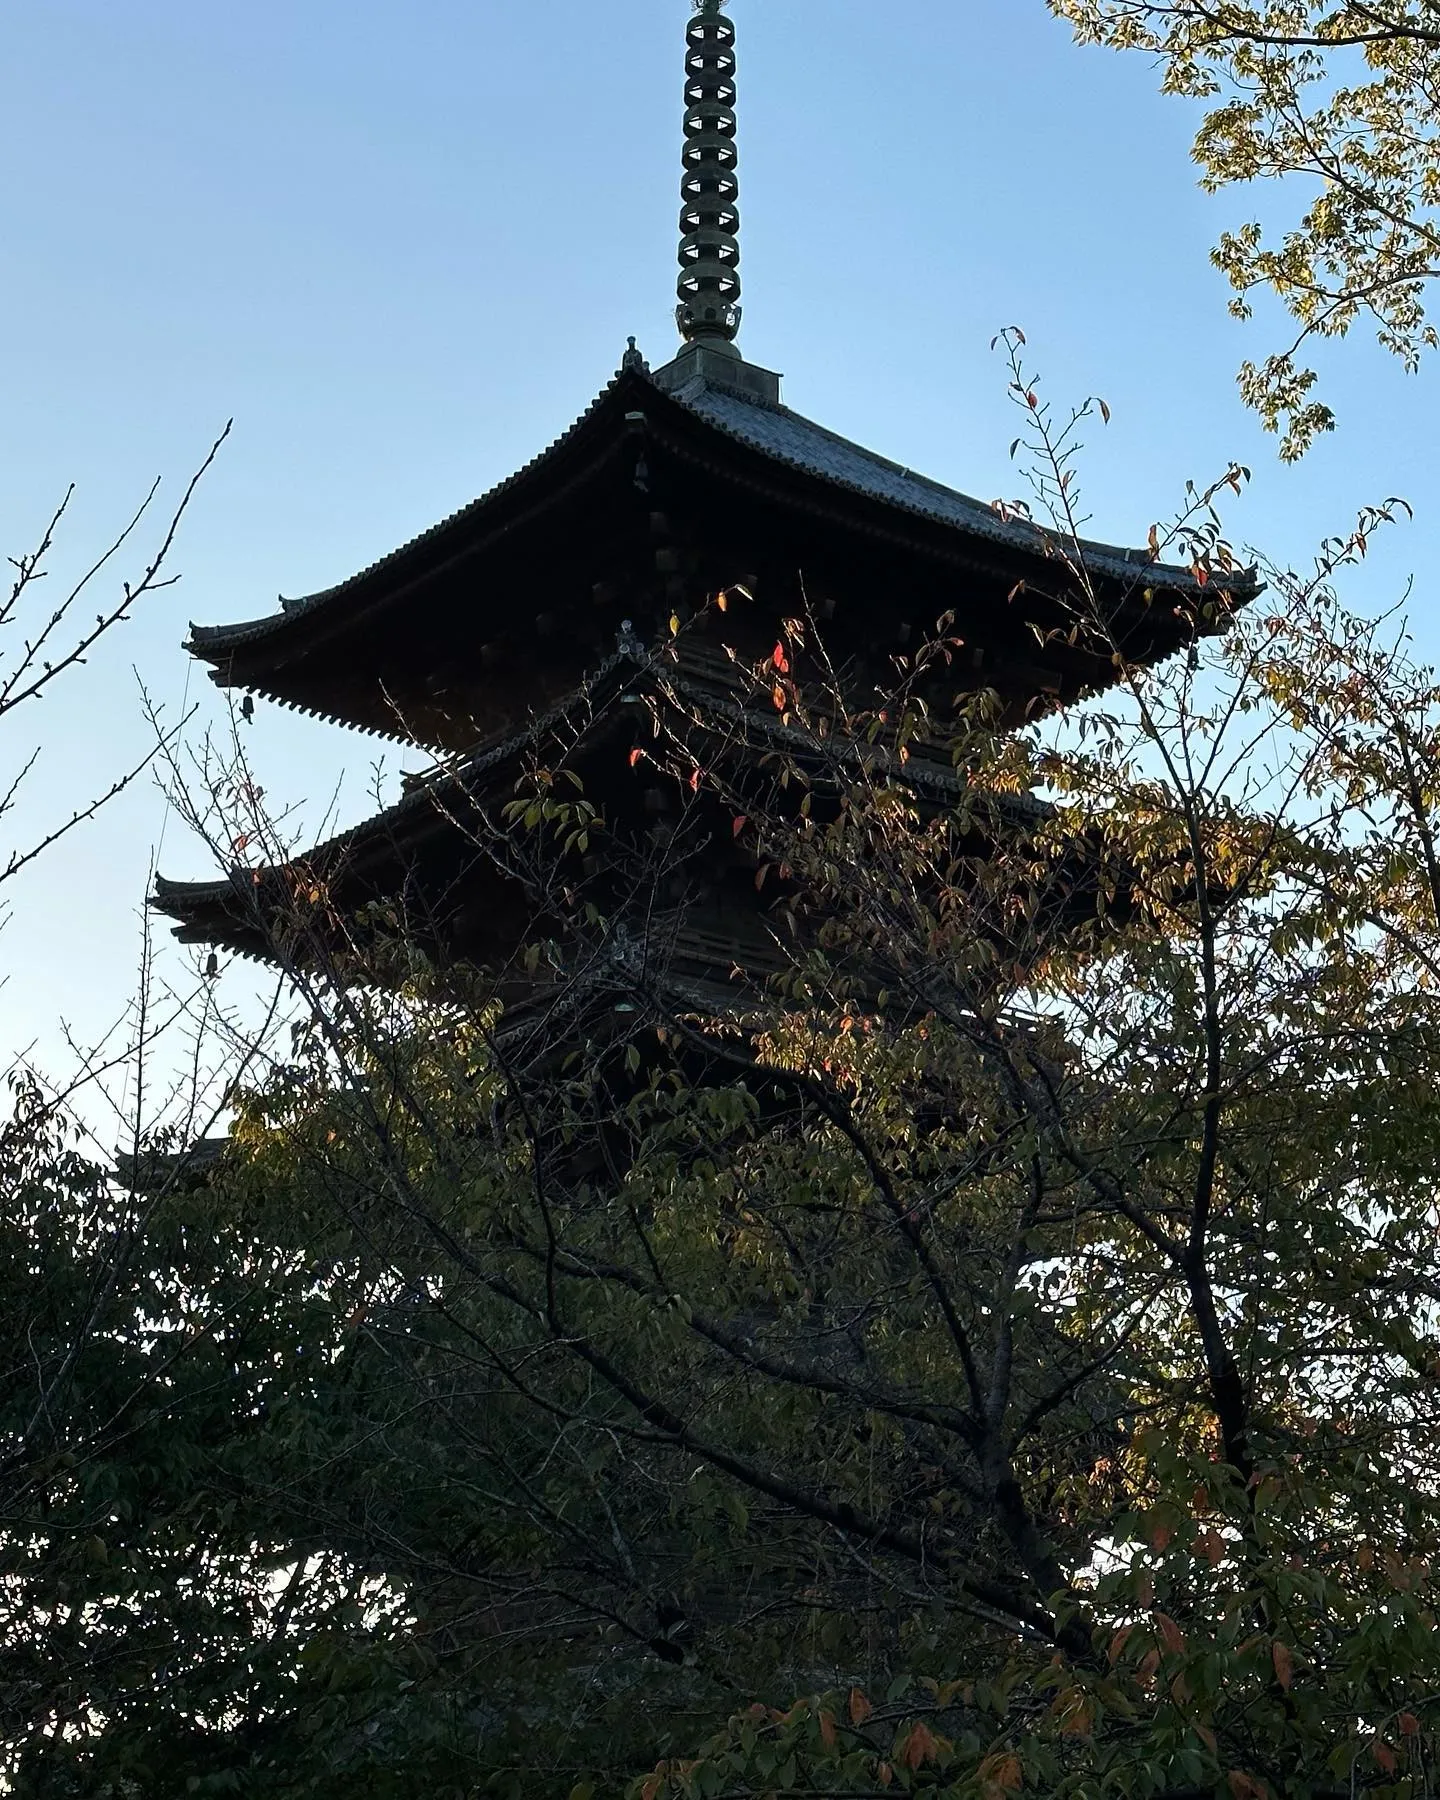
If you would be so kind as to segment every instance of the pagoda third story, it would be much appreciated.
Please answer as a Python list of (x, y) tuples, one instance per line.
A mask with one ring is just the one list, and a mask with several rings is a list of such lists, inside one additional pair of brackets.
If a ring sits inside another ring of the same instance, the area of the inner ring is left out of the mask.
[[(1143, 666), (1188, 641), (1202, 596), (1190, 571), (1157, 565), (1147, 551), (1080, 545), (1107, 641), (1074, 640), (1049, 541), (1035, 527), (878, 456), (783, 405), (780, 377), (742, 357), (735, 28), (716, 0), (699, 0), (687, 29), (677, 355), (653, 371), (632, 342), (615, 377), (557, 442), (487, 494), (359, 573), (258, 620), (192, 628), (188, 647), (219, 684), (430, 752), (436, 763), (392, 808), (291, 862), (191, 884), (159, 879), (154, 900), (183, 940), (288, 964), (319, 955), (364, 980), (364, 948), (380, 919), (421, 949), (428, 966), (485, 969), (515, 1002), (536, 968), (524, 948), (560, 925), (546, 916), (553, 897), (518, 845), (508, 856), (496, 835), (539, 772), (568, 772), (605, 827), (572, 837), (573, 887), (601, 895), (616, 992), (638, 957), (678, 1000), (723, 1010), (772, 966), (774, 945), (756, 884), (755, 851), (716, 808), (709, 815), (646, 751), (663, 716), (706, 769), (728, 756), (731, 793), (775, 750), (784, 720), (748, 699), (745, 679), (797, 614), (822, 621), (828, 663), (871, 693), (944, 616), (963, 648), (949, 684), (994, 691), (1011, 722), (1095, 692), (1115, 679), (1116, 658)], [(954, 796), (955, 771), (913, 756), (903, 777), (930, 806)], [(296, 896), (315, 914), (304, 934), (294, 928)], [(745, 597), (721, 609), (714, 597), (739, 588)], [(607, 979), (591, 946), (599, 998)]]

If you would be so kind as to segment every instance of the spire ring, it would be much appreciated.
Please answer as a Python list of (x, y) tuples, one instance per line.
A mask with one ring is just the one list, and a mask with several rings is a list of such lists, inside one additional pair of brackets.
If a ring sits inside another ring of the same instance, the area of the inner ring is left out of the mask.
[(731, 344), (739, 332), (741, 304), (737, 147), (735, 27), (720, 9), (720, 0), (695, 0), (696, 14), (687, 27), (687, 39), (680, 259), (677, 323), (685, 340), (717, 339)]

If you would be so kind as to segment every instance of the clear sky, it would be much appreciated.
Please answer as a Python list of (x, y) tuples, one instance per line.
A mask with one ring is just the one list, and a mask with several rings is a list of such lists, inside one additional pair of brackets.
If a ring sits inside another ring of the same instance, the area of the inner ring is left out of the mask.
[[(53, 699), (0, 727), (0, 775), (43, 739), (27, 818), (80, 802), (146, 743), (136, 677), (172, 711), (198, 700), (197, 732), (219, 704), (179, 647), (187, 624), (251, 617), (350, 574), (482, 491), (545, 447), (604, 386), (632, 332), (655, 363), (671, 354), (684, 0), (246, 0), (12, 0), (0, 19), (0, 167), (0, 549), (25, 549), (69, 481), (79, 484), (61, 563), (79, 562), (161, 473), (173, 491), (232, 414), (236, 428), (185, 529), (175, 565), (185, 576)], [(1277, 200), (1200, 195), (1187, 151), (1194, 115), (1160, 96), (1145, 61), (1078, 49), (1037, 0), (733, 0), (739, 37), (746, 354), (785, 373), (789, 404), (897, 459), (986, 498), (1013, 490), (1003, 372), (988, 343), (999, 326), (1021, 323), (1053, 397), (1100, 392), (1114, 409), (1084, 468), (1095, 534), (1131, 542), (1232, 457), (1255, 467), (1256, 485), (1229, 523), (1279, 558), (1296, 558), (1367, 499), (1403, 493), (1420, 517), (1381, 545), (1355, 598), (1389, 605), (1416, 572), (1415, 626), (1431, 654), (1440, 641), (1424, 575), (1437, 538), (1433, 371), (1411, 379), (1359, 340), (1333, 366), (1341, 430), (1295, 470), (1284, 469), (1234, 397), (1235, 366), (1269, 346), (1262, 328), (1233, 324), (1206, 254), (1219, 229)], [(33, 1039), (52, 1050), (59, 1016), (91, 1034), (129, 993), (151, 856), (175, 877), (212, 872), (149, 786), (128, 795), (9, 889), (12, 919), (0, 939), (0, 1054)], [(366, 812), (375, 745), (260, 704), (249, 739), (271, 794), (323, 808), (339, 779), (342, 823)]]

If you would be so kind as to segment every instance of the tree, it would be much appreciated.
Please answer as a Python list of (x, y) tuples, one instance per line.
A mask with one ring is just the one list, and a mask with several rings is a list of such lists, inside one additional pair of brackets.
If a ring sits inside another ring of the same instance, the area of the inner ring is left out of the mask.
[(407, 1769), (422, 1770), (426, 1708), (402, 1697), (420, 1666), (393, 1628), (392, 1603), (377, 1578), (286, 1516), (280, 1497), (300, 1439), (311, 1455), (337, 1411), (358, 1431), (365, 1385), (325, 1356), (330, 1309), (273, 1216), (263, 1240), (236, 1214), (222, 1215), (192, 1162), (160, 1157), (132, 1184), (79, 1154), (48, 1096), (31, 1080), (16, 1080), (0, 1141), (0, 1176), (7, 1197), (0, 1242), (5, 1377), (0, 1403), (0, 1771), (7, 1792), (37, 1797), (400, 1792), (381, 1783), (359, 1790), (350, 1782), (369, 1724), (387, 1703), (407, 1722)]
[[(194, 1445), (176, 1478), (153, 1451), (132, 1596), (104, 1614), (113, 1652), (45, 1688), (49, 1729), (16, 1767), (33, 1792), (95, 1791), (143, 1747), (218, 1792), (390, 1794), (421, 1777), (436, 1794), (611, 1791), (634, 1769), (644, 1798), (919, 1790), (957, 1795), (1326, 1796), (1425, 1792), (1437, 1727), (1436, 1446), (1440, 686), (1331, 591), (1379, 520), (1325, 546), (1316, 570), (1237, 614), (1232, 559), (1203, 494), (1177, 528), (1199, 574), (1194, 653), (1147, 672), (1116, 659), (1117, 689), (1078, 717), (1001, 732), (989, 699), (955, 696), (948, 626), (897, 670), (893, 693), (857, 697), (826, 663), (814, 620), (794, 620), (700, 768), (679, 692), (643, 743), (697, 825), (717, 812), (758, 851), (782, 965), (739, 1029), (676, 999), (661, 960), (629, 956), (575, 858), (575, 828), (604, 829), (557, 766), (531, 768), (509, 818), (477, 817), (473, 847), (529, 881), (546, 927), (522, 958), (542, 1020), (590, 1018), (562, 1044), (507, 1009), (514, 971), (437, 971), (403, 915), (338, 924), (304, 881), (271, 938), (304, 1007), (289, 1046), (245, 1086), (233, 1148), (195, 1193), (170, 1192), (164, 1270), (94, 1333), (93, 1382), (146, 1348), (187, 1368), (165, 1445)], [(128, 1529), (107, 1493), (76, 1489), (103, 1402), (49, 1407), (54, 1459), (34, 1475), (35, 1564)], [(1074, 631), (1098, 648), (1109, 632), (1078, 547), (1067, 437), (1016, 370)], [(221, 845), (250, 835), (254, 788), (237, 769), (205, 797)], [(213, 1568), (240, 1600), (217, 1625), (193, 1574)], [(128, 1695), (116, 1706), (99, 1683), (136, 1653)], [(10, 1596), (49, 1593), (12, 1564)], [(918, 765), (952, 771), (939, 804)], [(10, 1365), (32, 1362), (33, 1316)]]
[(1213, 259), (1235, 289), (1231, 313), (1248, 318), (1257, 291), (1276, 294), (1298, 329), (1289, 345), (1240, 370), (1241, 391), (1270, 430), (1283, 430), (1282, 456), (1293, 460), (1335, 422), (1330, 407), (1315, 395), (1316, 374), (1302, 360), (1312, 339), (1344, 337), (1358, 320), (1370, 320), (1381, 344), (1413, 370), (1437, 341), (1427, 305), (1430, 284), (1440, 267), (1440, 162), (1437, 158), (1436, 82), (1440, 74), (1440, 15), (1429, 0), (1103, 0), (1049, 0), (1082, 41), (1148, 52), (1162, 60), (1165, 91), (1210, 103), (1193, 150), (1209, 191), (1260, 180), (1281, 180), (1309, 196), (1298, 221), (1276, 237), (1254, 222), (1222, 235)]
[[(158, 478), (135, 513), (115, 537), (47, 607), (45, 602), (58, 535), (74, 496), (73, 486), (62, 498), (34, 550), (10, 559), (13, 575), (8, 596), (0, 597), (0, 723), (12, 724), (33, 703), (53, 694), (65, 676), (88, 661), (100, 642), (128, 621), (150, 595), (172, 585), (179, 578), (166, 572), (179, 529), (197, 489), (230, 432), (228, 423), (163, 524), (158, 540), (131, 579), (123, 579), (93, 616), (81, 616), (99, 582), (114, 579), (115, 564), (131, 547), (153, 509), (161, 485)], [(154, 748), (134, 767), (113, 771), (103, 788), (56, 824), (43, 826), (36, 841), (9, 845), (0, 837), (0, 886), (13, 878), (63, 836), (91, 818), (151, 766), (158, 751)], [(0, 826), (14, 811), (25, 783), (41, 756), (41, 747), (36, 745), (0, 778)]]

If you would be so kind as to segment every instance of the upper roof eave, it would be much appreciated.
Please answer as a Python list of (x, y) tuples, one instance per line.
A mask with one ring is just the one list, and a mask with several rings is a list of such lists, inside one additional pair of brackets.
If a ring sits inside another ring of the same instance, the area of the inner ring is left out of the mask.
[[(700, 380), (669, 390), (671, 397), (731, 440), (760, 451), (772, 461), (823, 480), (829, 484), (1028, 555), (1049, 555), (1068, 540), (995, 503), (982, 501), (884, 457), (780, 404), (774, 405)], [(1148, 550), (1077, 537), (1067, 542), (1091, 572), (1132, 583), (1148, 575), (1149, 585), (1196, 593), (1204, 586), (1187, 567), (1162, 563)], [(1260, 588), (1256, 569), (1231, 571), (1225, 584), (1249, 595)]]
[(620, 370), (567, 430), (521, 468), (412, 539), (338, 583), (305, 596), (281, 599), (279, 612), (226, 625), (206, 626), (191, 622), (185, 648), (205, 660), (214, 660), (248, 643), (260, 640), (334, 603), (353, 597), (387, 571), (401, 572), (427, 550), (448, 548), (450, 539), (463, 537), (464, 529), (495, 504), (535, 478), (580, 437), (623, 388), (644, 378), (634, 371)]
[[(202, 659), (217, 664), (228, 656), (278, 636), (348, 600), (358, 603), (389, 576), (422, 578), (434, 553), (455, 551), (486, 513), (523, 486), (535, 483), (603, 414), (632, 399), (667, 410), (678, 423), (704, 425), (723, 443), (738, 446), (771, 464), (877, 506), (1013, 554), (1051, 559), (1065, 542), (1031, 522), (909, 470), (780, 405), (773, 405), (701, 380), (667, 391), (644, 370), (623, 368), (570, 427), (521, 469), (415, 538), (337, 584), (304, 597), (282, 601), (280, 612), (223, 626), (191, 626), (186, 648)], [(1079, 538), (1072, 547), (1092, 575), (1128, 587), (1158, 587), (1200, 598), (1204, 586), (1190, 569), (1156, 562), (1150, 552)], [(1248, 601), (1260, 589), (1255, 570), (1228, 573), (1222, 585)], [(383, 586), (371, 598), (383, 599)]]

